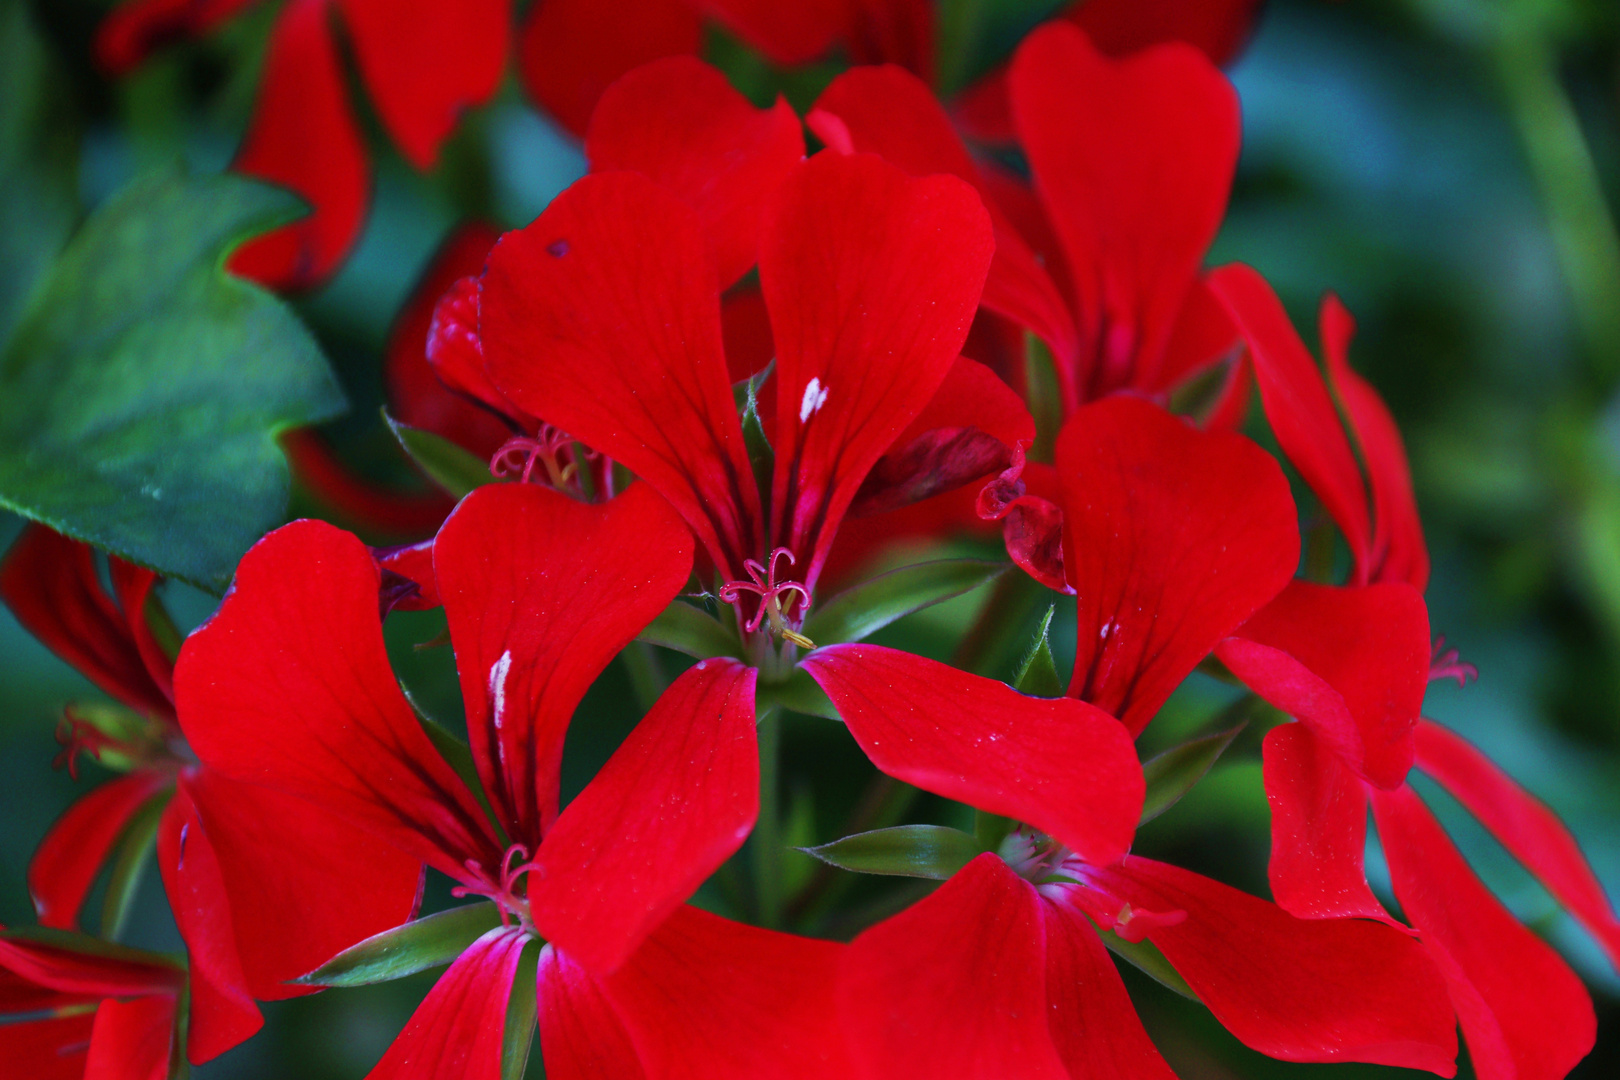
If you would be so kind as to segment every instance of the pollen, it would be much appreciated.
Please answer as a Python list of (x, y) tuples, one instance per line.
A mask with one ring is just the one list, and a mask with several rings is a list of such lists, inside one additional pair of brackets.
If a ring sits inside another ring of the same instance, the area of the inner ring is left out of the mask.
[(820, 382), (819, 377), (813, 377), (806, 386), (803, 395), (799, 412), (799, 421), (804, 423), (824, 406), (828, 397), (828, 388), (823, 386)]

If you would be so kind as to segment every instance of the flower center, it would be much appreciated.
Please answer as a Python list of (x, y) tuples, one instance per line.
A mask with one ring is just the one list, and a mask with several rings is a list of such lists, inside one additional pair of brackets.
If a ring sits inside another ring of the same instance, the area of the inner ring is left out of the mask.
[(469, 859), (463, 863), (471, 876), (471, 882), (459, 885), (450, 890), (453, 897), (479, 896), (491, 900), (499, 907), (503, 926), (511, 926), (514, 922), (527, 932), (534, 933), (526, 886), (519, 892), (521, 879), (540, 868), (532, 858), (529, 850), (524, 844), (513, 844), (506, 852), (501, 862), (498, 875), (491, 875), (477, 860)]
[(508, 440), (493, 454), (489, 467), (492, 475), (499, 478), (516, 477), (525, 483), (534, 481), (536, 469), (544, 467), (546, 481), (555, 489), (583, 498), (586, 493), (583, 486), (582, 470), (599, 457), (598, 452), (581, 447), (571, 436), (552, 425), (542, 423), (535, 436), (518, 435)]
[(1185, 910), (1155, 911), (1134, 906), (1097, 883), (1090, 864), (1052, 838), (1020, 825), (1003, 842), (997, 853), (1016, 874), (1032, 883), (1043, 896), (1052, 901), (1066, 904), (1083, 912), (1103, 930), (1112, 931), (1129, 942), (1139, 942), (1154, 930), (1178, 924), (1187, 918)]
[(737, 605), (742, 594), (752, 594), (758, 597), (758, 606), (743, 628), (746, 632), (752, 634), (758, 631), (765, 620), (769, 619), (772, 635), (807, 649), (813, 649), (815, 644), (787, 624), (790, 609), (797, 607), (800, 619), (810, 597), (803, 583), (790, 580), (778, 582), (776, 576), (777, 559), (784, 556), (790, 568), (796, 560), (787, 548), (779, 547), (771, 551), (765, 564), (751, 559), (745, 561), (745, 569), (752, 579), (729, 581), (721, 587), (718, 595), (723, 602)]

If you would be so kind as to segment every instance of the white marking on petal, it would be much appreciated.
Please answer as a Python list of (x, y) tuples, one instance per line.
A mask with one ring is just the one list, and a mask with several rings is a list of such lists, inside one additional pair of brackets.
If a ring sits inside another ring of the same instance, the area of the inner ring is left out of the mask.
[(506, 650), (490, 669), (489, 682), (489, 691), (492, 701), (493, 721), (494, 727), (498, 731), (502, 728), (505, 708), (505, 682), (510, 669), (512, 659), (510, 650)]
[(821, 385), (818, 377), (813, 377), (806, 386), (803, 395), (799, 412), (799, 417), (801, 424), (807, 421), (809, 417), (820, 410), (826, 402), (829, 390)]

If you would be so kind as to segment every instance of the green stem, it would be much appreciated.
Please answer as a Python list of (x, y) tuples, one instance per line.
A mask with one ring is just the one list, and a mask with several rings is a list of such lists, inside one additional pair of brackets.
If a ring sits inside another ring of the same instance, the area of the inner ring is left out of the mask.
[(756, 899), (760, 924), (771, 929), (780, 925), (782, 916), (782, 898), (780, 794), (780, 711), (772, 708), (761, 717), (758, 726), (761, 786), (758, 818), (752, 836)]
[(1549, 225), (1582, 330), (1588, 342), (1595, 376), (1606, 386), (1620, 376), (1620, 236), (1603, 193), (1599, 174), (1574, 108), (1560, 80), (1557, 55), (1546, 32), (1528, 19), (1503, 19), (1494, 48), (1495, 68), (1549, 219)]
[(620, 654), (625, 665), (638, 706), (643, 713), (650, 711), (668, 685), (653, 647), (646, 642), (634, 641)]

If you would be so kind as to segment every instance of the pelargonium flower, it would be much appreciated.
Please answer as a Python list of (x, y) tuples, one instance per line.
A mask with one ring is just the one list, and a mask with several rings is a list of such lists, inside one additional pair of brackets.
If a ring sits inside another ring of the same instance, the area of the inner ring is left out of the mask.
[(1476, 1069), (1483, 1078), (1562, 1077), (1594, 1045), (1595, 1021), (1590, 997), (1578, 978), (1548, 945), (1513, 918), (1473, 872), (1407, 780), (1413, 765), (1459, 800), (1596, 938), (1613, 963), (1620, 964), (1620, 922), (1576, 842), (1554, 814), (1463, 738), (1420, 715), (1426, 683), (1435, 677), (1467, 678), (1473, 671), (1430, 645), (1429, 621), (1420, 591), (1427, 584), (1428, 558), (1400, 436), (1379, 396), (1347, 364), (1352, 319), (1331, 295), (1322, 304), (1321, 331), (1328, 376), (1324, 379), (1271, 289), (1253, 269), (1237, 265), (1215, 272), (1212, 285), (1245, 333), (1268, 417), (1283, 449), (1340, 528), (1353, 556), (1349, 582), (1339, 587), (1297, 581), (1218, 649), (1219, 658), (1257, 692), (1299, 720), (1269, 732), (1265, 744), (1265, 783), (1273, 814), (1270, 883), (1279, 903), (1302, 917), (1389, 917), (1367, 884), (1363, 863), (1369, 803), (1402, 911), (1444, 971)]
[(1214, 646), (1286, 584), (1299, 551), (1293, 504), (1282, 471), (1265, 452), (1236, 434), (1201, 432), (1140, 398), (1116, 397), (1081, 408), (1066, 426), (1056, 449), (1070, 567), (1078, 575), (1079, 641), (1070, 698), (1042, 700), (890, 650), (850, 644), (816, 651), (803, 661), (875, 764), (889, 775), (1019, 823), (998, 849), (979, 855), (928, 898), (858, 937), (841, 964), (839, 1005), (856, 1060), (871, 1077), (898, 1075), (909, 1067), (946, 1077), (1088, 1077), (1105, 1061), (1124, 1077), (1171, 1076), (1140, 1025), (1096, 930), (1153, 943), (1214, 1015), (1245, 1044), (1275, 1057), (1305, 1061), (1359, 1060), (1453, 1073), (1457, 1038), (1440, 973), (1422, 948), (1397, 929), (1369, 919), (1308, 920), (1192, 872), (1127, 854), (1144, 798), (1130, 744), (1171, 691)]
[(178, 1001), (187, 985), (184, 967), (163, 956), (129, 949), (75, 934), (0, 930), (0, 1055), (11, 1072), (37, 1080), (144, 1080), (171, 1075), (171, 1059), (174, 1052)]
[(692, 544), (687, 528), (650, 488), (638, 483), (605, 505), (584, 504), (537, 484), (483, 487), (462, 501), (432, 545), (433, 571), (449, 624), (468, 722), (470, 758), (462, 772), (447, 761), (393, 676), (383, 645), (379, 607), (382, 573), (360, 540), (322, 522), (298, 521), (271, 534), (243, 558), (231, 593), (212, 620), (188, 639), (175, 672), (185, 733), (209, 767), (322, 807), (330, 829), (429, 865), (456, 881), (456, 893), (490, 900), (489, 929), (456, 958), (371, 1075), (375, 1077), (500, 1076), (504, 1041), (525, 1049), (532, 1031), (505, 1032), (517, 972), (536, 953), (537, 1009), (548, 1076), (812, 1076), (838, 1066), (828, 985), (838, 946), (747, 928), (680, 905), (742, 842), (757, 815), (759, 776), (751, 670), (735, 660), (704, 660), (677, 679), (585, 790), (560, 808), (559, 771), (565, 732), (578, 701), (603, 668), (671, 600), (690, 575)]
[[(1117, 60), (1105, 56), (1073, 25), (1057, 21), (1033, 32), (1019, 48), (1006, 77), (1019, 147), (1029, 163), (1032, 184), (975, 159), (925, 85), (897, 67), (857, 68), (839, 77), (818, 100), (806, 122), (831, 148), (875, 152), (914, 174), (948, 173), (972, 182), (991, 211), (998, 245), (981, 303), (987, 311), (1037, 335), (1051, 352), (1063, 415), (1112, 392), (1127, 391), (1165, 402), (1177, 388), (1214, 379), (1219, 388), (1204, 408), (1211, 422), (1224, 426), (1240, 416), (1248, 387), (1236, 358), (1237, 332), (1204, 285), (1199, 265), (1223, 217), (1239, 147), (1239, 114), (1235, 91), (1211, 61), (1189, 45), (1169, 41)], [(1030, 574), (1053, 589), (1071, 590), (1062, 566), (1053, 479), (1044, 466), (1019, 463), (1009, 469), (996, 497), (979, 501), (978, 516), (1004, 520), (1009, 554)], [(1023, 382), (1022, 342), (1009, 378)]]
[[(318, 283), (335, 271), (357, 238), (370, 200), (371, 162), (348, 91), (331, 19), (341, 17), (363, 81), (381, 122), (409, 162), (421, 171), (430, 169), (463, 110), (492, 96), (504, 71), (511, 32), (511, 0), (290, 0), (277, 15), (258, 100), (234, 169), (295, 190), (313, 206), (311, 217), (247, 244), (232, 259), (233, 270), (276, 288), (302, 288)], [(125, 0), (101, 23), (96, 44), (101, 65), (117, 75), (133, 70), (154, 50), (177, 38), (202, 35), (259, 1), (248, 0)]]
[(125, 844), (151, 844), (155, 833), (161, 877), (189, 956), (187, 1053), (194, 1063), (209, 1060), (252, 1035), (263, 1023), (254, 999), (273, 1000), (312, 992), (287, 983), (327, 957), (409, 916), (416, 907), (421, 872), (410, 860), (330, 830), (317, 808), (285, 795), (233, 781), (198, 763), (184, 740), (173, 699), (173, 662), (153, 624), (171, 626), (153, 592), (156, 575), (115, 557), (108, 559), (113, 594), (104, 591), (90, 547), (35, 524), (26, 529), (0, 565), (0, 595), (23, 626), (123, 706), (69, 705), (63, 724), (64, 761), (71, 770), (82, 752), (125, 774), (87, 793), (53, 824), (29, 865), (28, 885), (43, 927), (76, 930), (82, 908), (101, 870)]

